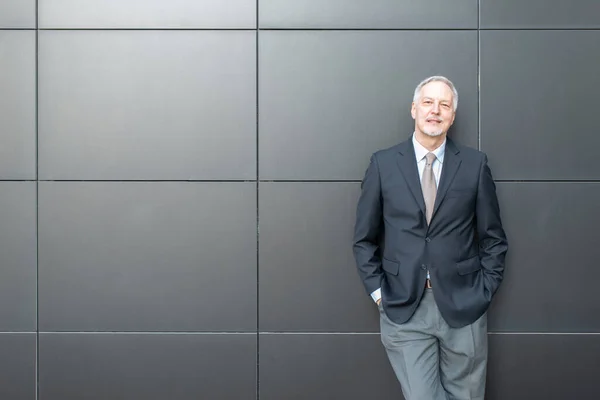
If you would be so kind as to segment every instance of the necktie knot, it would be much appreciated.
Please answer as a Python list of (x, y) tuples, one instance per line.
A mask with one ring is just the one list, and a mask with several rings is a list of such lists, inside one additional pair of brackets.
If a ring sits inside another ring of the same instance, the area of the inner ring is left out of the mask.
[(435, 154), (434, 154), (430, 152), (426, 154), (425, 159), (426, 157), (426, 162), (428, 166), (432, 165), (436, 158)]

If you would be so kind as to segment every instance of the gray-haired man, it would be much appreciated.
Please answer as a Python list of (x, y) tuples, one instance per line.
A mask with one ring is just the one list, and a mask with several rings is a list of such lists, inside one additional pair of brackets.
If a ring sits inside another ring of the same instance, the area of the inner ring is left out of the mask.
[(415, 90), (411, 112), (416, 125), (410, 140), (373, 154), (362, 184), (362, 191), (357, 208), (353, 249), (359, 273), (367, 292), (378, 305), (380, 311), (381, 337), (391, 364), (400, 382), (406, 400), (484, 400), (487, 357), (487, 309), (503, 278), (505, 256), (508, 246), (501, 220), (494, 182), (484, 153), (457, 144), (447, 137), (447, 132), (454, 120), (458, 102), (458, 94), (452, 82), (439, 75), (422, 81)]

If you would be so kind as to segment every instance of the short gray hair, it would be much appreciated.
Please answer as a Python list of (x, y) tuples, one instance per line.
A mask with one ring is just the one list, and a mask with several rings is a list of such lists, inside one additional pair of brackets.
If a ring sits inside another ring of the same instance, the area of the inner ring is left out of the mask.
[(447, 78), (443, 76), (431, 76), (420, 82), (416, 88), (414, 94), (413, 98), (413, 102), (417, 103), (419, 99), (422, 88), (429, 83), (434, 82), (442, 82), (449, 86), (453, 93), (453, 108), (455, 112), (457, 110), (458, 100), (458, 93), (453, 83)]

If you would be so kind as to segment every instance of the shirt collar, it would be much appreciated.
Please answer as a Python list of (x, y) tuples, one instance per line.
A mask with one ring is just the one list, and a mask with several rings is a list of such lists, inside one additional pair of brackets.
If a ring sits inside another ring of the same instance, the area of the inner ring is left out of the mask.
[[(426, 155), (429, 151), (418, 142), (414, 133), (413, 134), (412, 140), (417, 162), (421, 161)], [(446, 137), (442, 144), (436, 149), (432, 152), (440, 163), (443, 163), (444, 156), (446, 144)]]

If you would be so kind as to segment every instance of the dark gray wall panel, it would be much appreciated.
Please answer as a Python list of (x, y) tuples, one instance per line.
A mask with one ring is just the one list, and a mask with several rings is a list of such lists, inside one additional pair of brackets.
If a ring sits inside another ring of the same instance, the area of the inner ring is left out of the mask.
[(488, 153), (495, 168), (495, 179), (531, 180), (550, 179), (600, 179), (600, 165), (597, 161), (597, 149), (600, 144), (600, 136), (592, 133), (597, 131), (597, 125), (588, 108), (580, 106), (578, 98), (586, 98), (600, 90), (600, 76), (597, 71), (600, 60), (600, 31), (483, 31), (481, 35), (481, 147)]
[(281, 400), (331, 399), (358, 400), (371, 398), (403, 400), (401, 390), (386, 355), (379, 334), (347, 335), (326, 335), (260, 334), (260, 400)]
[(36, 333), (24, 333), (16, 334), (0, 333), (0, 398), (8, 400), (36, 400)]
[(122, 182), (62, 183), (42, 182), (39, 189), (39, 316), (40, 330), (75, 331), (79, 330), (138, 331), (244, 331), (256, 329), (256, 189), (253, 183), (126, 183)]
[(36, 257), (36, 186), (34, 182), (0, 182), (0, 327), (0, 331), (36, 331), (36, 292), (37, 288), (36, 277)]
[[(36, 0), (2, 0), (0, 3), (0, 28), (36, 28)], [(5, 57), (0, 57), (1, 60)], [(1, 51), (1, 45), (0, 47), (0, 53)]]
[(39, 147), (40, 176), (44, 179), (216, 179), (254, 179), (256, 169), (256, 41), (254, 32), (233, 31), (42, 31), (39, 38)]
[(600, 247), (597, 242), (598, 236), (596, 232), (600, 219), (597, 208), (600, 203), (600, 183), (499, 183), (498, 187), (503, 219), (510, 245), (504, 282), (492, 307), (489, 327), (491, 331), (544, 332), (600, 332), (600, 320), (594, 317), (600, 308), (600, 299), (595, 290), (586, 289), (586, 282), (600, 282), (600, 272), (596, 261), (600, 259)]
[(84, 399), (89, 400), (119, 400), (142, 399), (148, 400), (229, 399), (256, 399), (256, 335), (210, 335), (76, 334), (40, 334), (40, 400)]
[(166, 3), (162, 0), (39, 0), (39, 7), (40, 27), (45, 28), (195, 28), (256, 28), (256, 0), (171, 0)]
[(501, 335), (489, 335), (489, 356), (487, 394), (486, 400), (563, 400), (567, 399), (598, 400), (600, 368), (597, 357), (600, 352), (600, 335), (523, 335), (503, 334)]
[(477, 29), (477, 0), (459, 0), (451, 2), (440, 0), (429, 0), (416, 2), (408, 0), (372, 0), (368, 2), (360, 0), (260, 0), (259, 4), (260, 28), (373, 28), (377, 29), (390, 28), (409, 28), (429, 29), (442, 28)]
[(375, 332), (379, 330), (377, 308), (365, 291), (358, 276), (351, 248), (356, 203), (360, 193), (360, 183), (260, 183), (260, 239), (259, 324), (261, 331), (368, 331)]
[[(0, 175), (1, 179), (36, 179), (36, 130), (35, 91), (36, 77), (35, 54), (35, 31), (0, 31)], [(3, 14), (3, 5), (0, 5), (0, 21)]]
[(442, 74), (454, 81), (459, 93), (458, 115), (450, 134), (466, 145), (477, 146), (478, 127), (477, 110), (477, 32), (371, 31), (262, 31), (259, 36), (260, 160), (260, 176), (265, 179), (362, 179), (371, 153), (378, 149), (393, 145), (409, 137), (415, 128), (410, 112), (414, 89), (421, 80), (431, 75)]
[(600, 5), (597, 0), (554, 0), (550, 1), (544, 0), (530, 0), (526, 1), (514, 0), (497, 1), (493, 0), (480, 0), (481, 28), (549, 28), (553, 29), (574, 28), (600, 28)]

